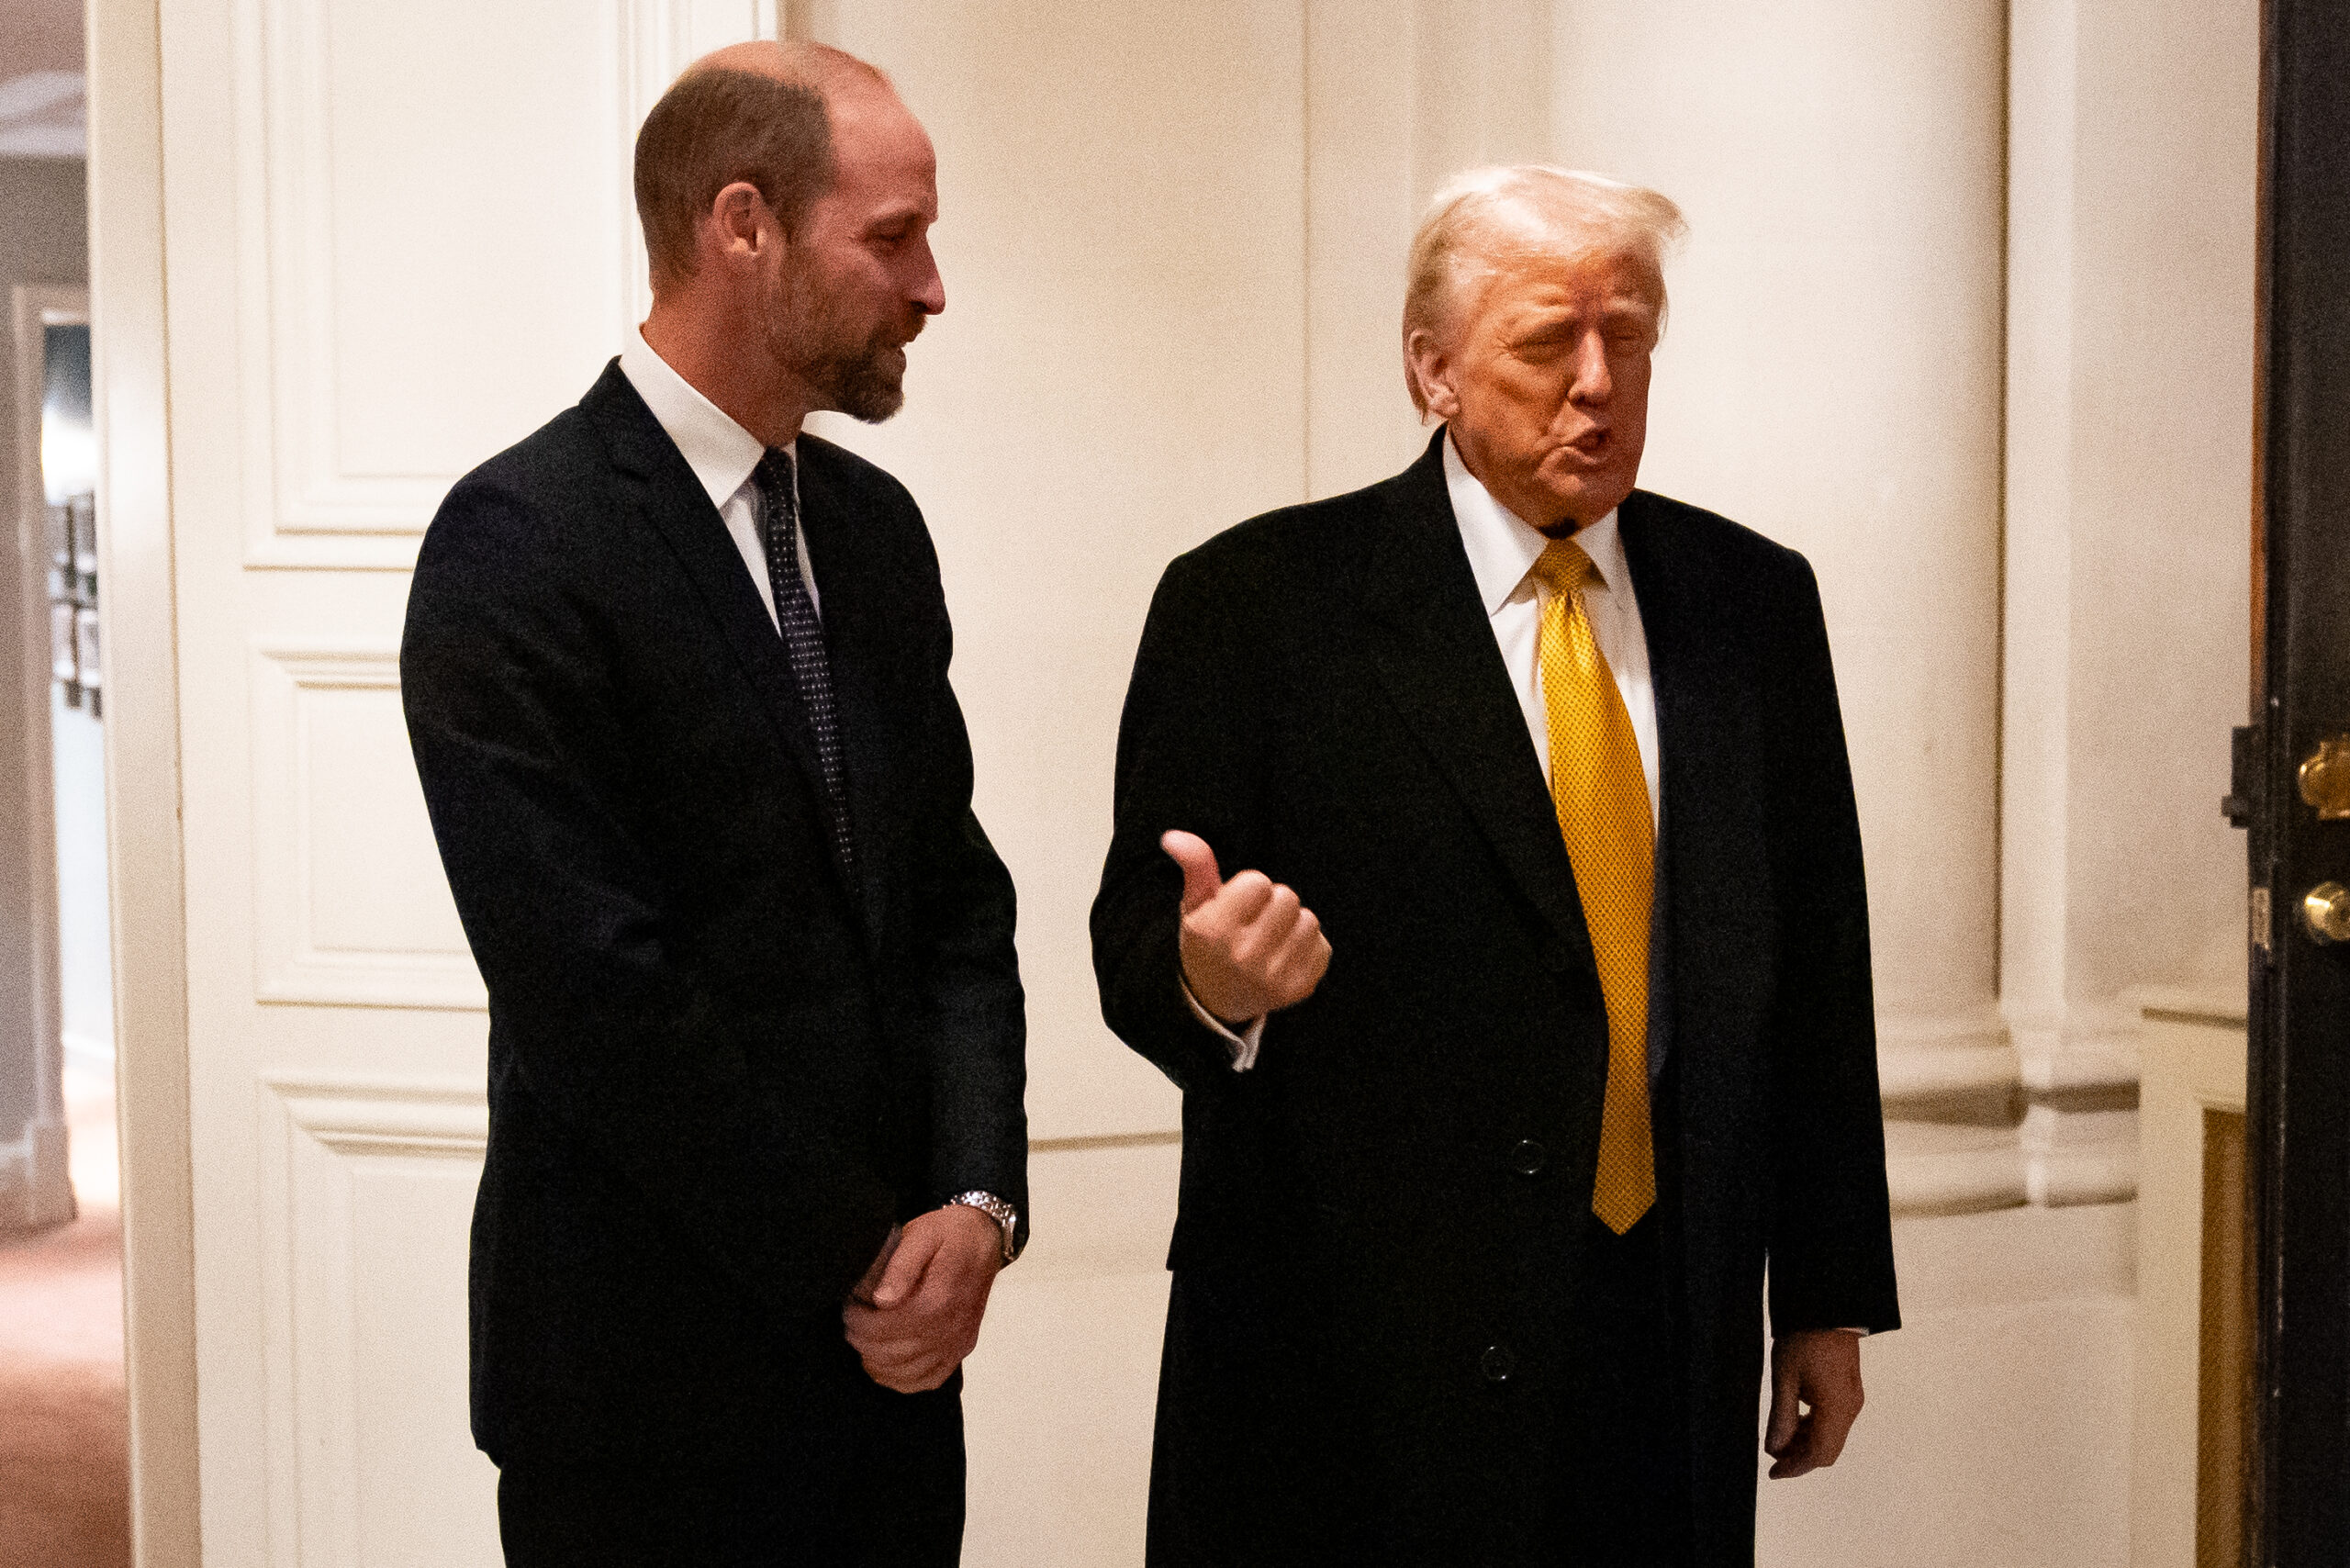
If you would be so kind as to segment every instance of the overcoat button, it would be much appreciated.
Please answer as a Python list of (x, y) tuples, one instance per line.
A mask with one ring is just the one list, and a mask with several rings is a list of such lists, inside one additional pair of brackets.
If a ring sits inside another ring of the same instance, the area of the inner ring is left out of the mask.
[(1539, 1173), (1547, 1165), (1547, 1150), (1541, 1143), (1528, 1138), (1518, 1142), (1512, 1151), (1510, 1162), (1512, 1169), (1521, 1175), (1533, 1176)]
[(1515, 1370), (1516, 1361), (1514, 1354), (1505, 1347), (1497, 1345), (1487, 1348), (1481, 1359), (1481, 1369), (1486, 1380), (1496, 1383), (1505, 1382)]

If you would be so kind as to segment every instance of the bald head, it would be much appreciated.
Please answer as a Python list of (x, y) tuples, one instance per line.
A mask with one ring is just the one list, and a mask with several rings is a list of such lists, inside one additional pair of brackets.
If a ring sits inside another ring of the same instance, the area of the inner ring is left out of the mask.
[(694, 275), (698, 226), (724, 188), (742, 182), (755, 188), (787, 231), (797, 228), (811, 205), (832, 189), (838, 170), (834, 123), (842, 112), (867, 109), (876, 98), (894, 103), (894, 90), (881, 71), (841, 50), (816, 43), (758, 40), (728, 46), (697, 62), (662, 95), (642, 127), (635, 144), (634, 189), (656, 295)]
[(891, 90), (888, 76), (874, 65), (831, 46), (803, 40), (751, 40), (722, 48), (696, 62), (687, 74), (704, 70), (732, 70), (767, 76), (778, 81), (811, 86), (828, 97), (839, 93), (865, 89)]

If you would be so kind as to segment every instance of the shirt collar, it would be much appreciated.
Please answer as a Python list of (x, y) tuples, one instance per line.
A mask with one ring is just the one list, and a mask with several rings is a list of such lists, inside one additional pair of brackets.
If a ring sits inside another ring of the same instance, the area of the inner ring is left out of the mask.
[[(640, 330), (631, 330), (619, 360), (622, 372), (688, 464), (714, 507), (722, 510), (750, 477), (767, 451), (760, 440), (726, 414), (646, 344)], [(783, 449), (796, 456), (796, 440)]]
[[(1503, 506), (1466, 467), (1448, 430), (1441, 453), (1450, 501), (1483, 605), (1490, 618), (1518, 591), (1550, 539)], [(1603, 583), (1610, 589), (1621, 588), (1628, 575), (1615, 509), (1576, 532), (1572, 539), (1589, 555)]]

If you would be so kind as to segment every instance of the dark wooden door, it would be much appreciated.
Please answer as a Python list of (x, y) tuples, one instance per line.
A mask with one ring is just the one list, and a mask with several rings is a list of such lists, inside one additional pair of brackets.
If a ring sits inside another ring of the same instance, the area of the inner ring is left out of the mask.
[[(2255, 722), (2241, 739), (2235, 807), (2250, 831), (2250, 1205), (2256, 1272), (2256, 1364), (2246, 1563), (2256, 1568), (2337, 1568), (2350, 1562), (2350, 7), (2341, 0), (2269, 0), (2265, 38), (2262, 387), (2255, 554)], [(2342, 736), (2340, 762), (2311, 762)]]

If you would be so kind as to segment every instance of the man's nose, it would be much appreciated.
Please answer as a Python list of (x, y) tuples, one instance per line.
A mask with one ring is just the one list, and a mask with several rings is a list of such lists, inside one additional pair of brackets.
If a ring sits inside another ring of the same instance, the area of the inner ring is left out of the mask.
[(925, 241), (920, 259), (921, 272), (910, 298), (925, 315), (942, 314), (946, 305), (943, 279), (933, 255)]
[(1580, 404), (1605, 404), (1612, 394), (1612, 380), (1603, 335), (1595, 330), (1583, 334), (1576, 345), (1572, 379), (1569, 391), (1570, 401)]

